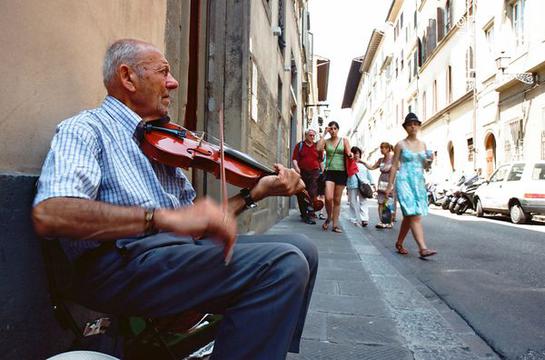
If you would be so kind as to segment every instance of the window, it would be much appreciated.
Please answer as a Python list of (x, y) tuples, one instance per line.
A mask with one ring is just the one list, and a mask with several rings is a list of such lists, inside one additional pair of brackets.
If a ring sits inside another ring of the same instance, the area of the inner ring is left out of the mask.
[(437, 80), (434, 80), (433, 84), (433, 88), (432, 109), (433, 114), (435, 114), (437, 112), (438, 108), (438, 103), (437, 84)]
[(451, 2), (448, 0), (447, 1), (445, 7), (445, 33), (446, 33), (451, 29), (452, 25), (452, 9)]
[(413, 76), (417, 76), (418, 66), (418, 53), (416, 49), (413, 53)]
[(474, 89), (475, 83), (475, 78), (474, 63), (475, 65), (474, 56), (474, 52), (472, 47), (470, 46), (467, 51), (466, 54), (466, 91), (469, 91)]
[(468, 161), (473, 161), (474, 151), (474, 147), (473, 138), (469, 138), (467, 139), (468, 157)]
[(494, 53), (494, 40), (495, 42), (494, 35), (494, 26), (495, 25), (491, 24), (485, 29), (484, 28), (484, 33), (486, 41), (487, 49), (489, 55), (493, 55)]
[(541, 160), (545, 160), (545, 131), (542, 131), (541, 136)]
[(424, 91), (422, 95), (422, 115), (424, 122), (427, 118), (427, 114), (426, 97), (426, 91)]
[(532, 174), (532, 180), (545, 180), (545, 164), (535, 164)]
[(446, 76), (446, 96), (447, 102), (449, 105), (452, 101), (452, 68), (450, 65), (447, 67)]
[(496, 172), (491, 176), (490, 181), (491, 182), (499, 182), (504, 180), (507, 173), (509, 169), (509, 167), (508, 165), (504, 165), (496, 170)]
[(277, 106), (280, 113), (282, 113), (283, 108), (282, 104), (283, 96), (283, 84), (281, 79), (279, 75), (278, 79), (277, 88)]
[(250, 113), (252, 119), (256, 122), (257, 122), (258, 118), (258, 98), (257, 94), (258, 88), (258, 72), (257, 67), (254, 61), (252, 61), (252, 65), (251, 98), (251, 105)]
[(286, 41), (285, 32), (286, 28), (285, 23), (285, 9), (284, 0), (279, 0), (278, 3), (278, 26), (280, 27), (281, 31), (280, 36), (278, 36), (278, 44), (281, 50), (282, 55), (284, 55), (284, 50), (286, 46)]
[(509, 12), (509, 17), (511, 21), (511, 28), (514, 36), (515, 46), (519, 47), (523, 45), (525, 41), (524, 36), (524, 10), (525, 0), (515, 0), (510, 3), (508, 10)]
[(514, 164), (507, 178), (507, 181), (518, 181), (521, 179), (524, 169), (524, 164), (522, 163), (517, 163), (519, 164)]

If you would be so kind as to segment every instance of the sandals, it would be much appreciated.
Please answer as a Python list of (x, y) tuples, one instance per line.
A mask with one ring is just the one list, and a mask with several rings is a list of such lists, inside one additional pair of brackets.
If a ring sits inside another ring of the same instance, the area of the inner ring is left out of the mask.
[(396, 248), (398, 253), (402, 255), (407, 255), (409, 252), (404, 248), (402, 244), (400, 244), (396, 243), (395, 248)]
[(390, 229), (394, 226), (391, 224), (389, 224), (379, 223), (374, 226), (378, 229)]
[(336, 226), (335, 225), (332, 229), (333, 232), (338, 233), (343, 233), (343, 231), (340, 227)]
[(329, 227), (329, 222), (331, 221), (327, 220), (322, 224), (322, 227), (323, 231), (327, 231)]
[(421, 258), (423, 258), (435, 255), (438, 252), (435, 250), (427, 249), (423, 249), (419, 251), (420, 257)]

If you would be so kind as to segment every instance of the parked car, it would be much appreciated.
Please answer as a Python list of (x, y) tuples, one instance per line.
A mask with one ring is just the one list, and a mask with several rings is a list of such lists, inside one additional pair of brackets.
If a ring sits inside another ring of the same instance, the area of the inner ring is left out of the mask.
[(501, 213), (509, 215), (512, 222), (517, 224), (526, 222), (531, 219), (532, 215), (545, 215), (545, 161), (526, 162), (522, 161), (502, 165), (491, 175), (490, 179), (484, 182), (476, 191), (474, 198), (476, 215), (481, 218), (486, 212)]

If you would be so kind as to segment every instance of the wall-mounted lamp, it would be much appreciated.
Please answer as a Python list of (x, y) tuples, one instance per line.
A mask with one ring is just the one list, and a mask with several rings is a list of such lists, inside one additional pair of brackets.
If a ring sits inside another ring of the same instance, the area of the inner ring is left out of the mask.
[(526, 84), (531, 85), (535, 83), (535, 75), (529, 72), (519, 73), (505, 73), (505, 71), (509, 65), (509, 61), (512, 57), (505, 55), (505, 51), (501, 51), (499, 55), (495, 60), (498, 71), (499, 70), (505, 75), (509, 75), (513, 77), (521, 82)]

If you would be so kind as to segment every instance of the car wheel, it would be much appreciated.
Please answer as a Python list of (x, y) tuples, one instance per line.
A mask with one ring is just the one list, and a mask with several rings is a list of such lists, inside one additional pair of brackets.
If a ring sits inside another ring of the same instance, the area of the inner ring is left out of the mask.
[(476, 202), (476, 216), (479, 217), (483, 217), (484, 215), (484, 211), (480, 199), (477, 199)]
[(516, 224), (522, 224), (526, 223), (528, 219), (528, 215), (524, 212), (520, 204), (516, 203), (511, 206), (510, 211), (510, 217), (512, 222)]

